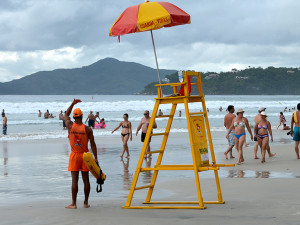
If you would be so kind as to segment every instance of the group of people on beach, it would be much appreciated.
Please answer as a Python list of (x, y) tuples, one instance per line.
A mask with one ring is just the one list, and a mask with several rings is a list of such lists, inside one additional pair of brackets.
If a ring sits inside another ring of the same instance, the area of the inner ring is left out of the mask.
[[(224, 118), (224, 125), (227, 129), (227, 133), (226, 137), (228, 140), (229, 147), (224, 153), (226, 160), (230, 154), (230, 158), (234, 158), (232, 151), (234, 145), (238, 152), (238, 156), (237, 165), (239, 165), (245, 161), (243, 155), (243, 146), (246, 140), (246, 127), (251, 137), (251, 140), (255, 140), (254, 153), (254, 159), (259, 159), (257, 155), (258, 145), (261, 149), (261, 154), (262, 156), (261, 163), (265, 162), (266, 151), (271, 158), (276, 154), (271, 153), (269, 141), (273, 142), (273, 136), (270, 122), (267, 119), (267, 114), (264, 107), (260, 107), (257, 114), (254, 119), (255, 124), (253, 132), (254, 132), (254, 138), (250, 128), (249, 121), (244, 115), (244, 109), (238, 109), (235, 116), (235, 109), (233, 105), (229, 105), (227, 109), (228, 113)], [(300, 118), (300, 102), (297, 106), (297, 111), (294, 112), (291, 121), (291, 128), (285, 125), (286, 121), (281, 111), (280, 124), (283, 122), (284, 130), (292, 129), (289, 133), (293, 138), (295, 142), (295, 150), (298, 160), (299, 158), (300, 129), (300, 122), (298, 118)], [(293, 130), (294, 122), (295, 124), (295, 129)]]
[[(120, 156), (122, 159), (126, 151), (126, 158), (130, 157), (128, 146), (128, 140), (132, 141), (132, 127), (131, 123), (128, 119), (129, 117), (127, 113), (126, 112), (123, 116), (123, 121), (111, 132), (113, 133), (121, 127), (122, 127), (121, 136), (123, 144), (123, 148), (122, 153)], [(142, 129), (141, 138), (141, 142), (144, 142), (146, 137), (147, 130), (150, 122), (151, 116), (150, 118), (150, 113), (148, 110), (144, 111), (144, 116), (141, 120), (139, 125), (137, 128), (136, 133), (136, 137), (141, 129)], [(149, 138), (149, 144), (148, 144), (146, 152), (150, 152), (150, 148), (151, 136)], [(157, 128), (157, 125), (155, 121), (154, 122), (153, 129)], [(163, 114), (161, 110), (160, 109), (158, 115), (163, 115)], [(146, 159), (150, 156), (146, 155), (145, 157)]]

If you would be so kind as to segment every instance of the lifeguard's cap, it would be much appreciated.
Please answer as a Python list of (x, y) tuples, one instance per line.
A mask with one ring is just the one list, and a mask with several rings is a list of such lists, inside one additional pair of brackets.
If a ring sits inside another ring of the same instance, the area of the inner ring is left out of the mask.
[(83, 115), (83, 114), (80, 108), (77, 108), (73, 110), (73, 117), (79, 117), (79, 116)]

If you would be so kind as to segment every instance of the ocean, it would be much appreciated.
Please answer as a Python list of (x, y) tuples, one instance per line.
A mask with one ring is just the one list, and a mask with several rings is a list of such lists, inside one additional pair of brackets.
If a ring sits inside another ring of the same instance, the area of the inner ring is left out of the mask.
[[(84, 121), (90, 111), (99, 112), (101, 118), (105, 118), (107, 125), (107, 129), (94, 130), (94, 136), (116, 135), (120, 135), (120, 131), (113, 134), (110, 133), (120, 122), (124, 113), (128, 113), (130, 122), (132, 122), (133, 131), (134, 133), (143, 115), (144, 110), (150, 110), (150, 114), (153, 108), (156, 96), (134, 95), (81, 95), (77, 96), (61, 95), (2, 95), (0, 98), (0, 108), (5, 110), (8, 121), (8, 135), (4, 136), (0, 134), (0, 141), (19, 140), (29, 140), (55, 138), (67, 138), (67, 131), (62, 129), (62, 121), (58, 120), (58, 115), (61, 110), (65, 111), (75, 97), (83, 101), (75, 107), (81, 107), (84, 114)], [(228, 105), (234, 105), (236, 109), (241, 108), (245, 110), (245, 115), (249, 120), (250, 124), (254, 125), (254, 117), (257, 113), (258, 107), (266, 107), (269, 121), (274, 129), (279, 123), (279, 112), (283, 111), (285, 107), (290, 110), (300, 102), (300, 96), (285, 96), (279, 95), (263, 96), (215, 95), (205, 96), (207, 108), (210, 110), (208, 114), (211, 130), (214, 131), (224, 131), (223, 120)], [(172, 132), (187, 132), (187, 127), (185, 117), (185, 113), (183, 103), (177, 106), (177, 110), (172, 127)], [(38, 118), (38, 110), (41, 110), (43, 114), (47, 109), (56, 117), (51, 119)], [(157, 119), (158, 127), (158, 132), (163, 130), (167, 122), (167, 118)], [(189, 106), (191, 111), (195, 112), (201, 110), (202, 108), (200, 103), (191, 103)], [(170, 105), (160, 105), (164, 114), (168, 114), (170, 110)], [(292, 111), (284, 113), (288, 126), (292, 115)], [(182, 117), (178, 117), (178, 110), (182, 110)], [(218, 110), (221, 105), (223, 109), (222, 113)]]

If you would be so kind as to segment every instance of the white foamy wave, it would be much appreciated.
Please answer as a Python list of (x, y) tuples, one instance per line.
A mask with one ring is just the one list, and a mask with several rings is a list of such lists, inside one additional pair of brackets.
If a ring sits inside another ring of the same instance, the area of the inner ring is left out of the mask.
[[(0, 141), (5, 141), (26, 140), (37, 140), (52, 139), (56, 139), (67, 138), (68, 134), (67, 130), (62, 130), (64, 131), (54, 132), (46, 132), (40, 133), (42, 132), (36, 133), (37, 132), (27, 133), (19, 133), (9, 134), (4, 136), (0, 136)], [(118, 136), (122, 133), (119, 131), (117, 131), (112, 134), (112, 130), (108, 129), (94, 129), (93, 132), (95, 137), (104, 136)], [(188, 132), (188, 130), (183, 128), (175, 128), (170, 130), (172, 131), (170, 132), (177, 133), (181, 133)], [(155, 129), (155, 133), (162, 133), (166, 130), (162, 129)], [(132, 133), (135, 134), (136, 130), (133, 130)]]
[[(152, 110), (155, 102), (154, 100), (130, 100), (126, 101), (110, 101), (88, 102), (83, 102), (78, 105), (86, 115), (91, 110), (95, 112), (99, 111), (100, 113), (103, 112), (130, 112), (135, 111), (142, 112), (145, 110)], [(52, 113), (56, 115), (62, 110), (65, 111), (70, 104), (70, 102), (56, 101), (50, 102), (1, 102), (1, 108), (5, 109), (7, 113), (12, 114), (29, 114), (37, 114), (38, 110), (44, 112), (48, 109)], [(221, 106), (226, 107), (229, 105), (233, 105), (237, 108), (252, 109), (258, 109), (258, 107), (263, 106), (267, 108), (278, 108), (278, 111), (282, 111), (284, 107), (289, 107), (291, 108), (296, 106), (298, 102), (293, 100), (287, 101), (267, 101), (269, 100), (261, 101), (239, 101), (235, 100), (229, 101), (226, 100), (222, 101), (218, 101), (206, 100), (206, 106), (211, 110), (217, 110)], [(189, 105), (190, 110), (194, 110), (198, 111), (202, 108), (201, 103), (194, 103)], [(164, 111), (172, 109), (170, 105), (161, 105), (160, 108)], [(179, 104), (176, 110), (184, 110), (183, 104)]]

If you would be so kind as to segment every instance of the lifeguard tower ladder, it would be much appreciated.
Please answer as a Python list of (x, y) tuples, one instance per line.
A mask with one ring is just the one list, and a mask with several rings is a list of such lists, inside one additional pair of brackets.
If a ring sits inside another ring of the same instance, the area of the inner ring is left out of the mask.
[[(230, 166), (234, 166), (234, 164), (217, 164), (215, 157), (205, 102), (204, 96), (202, 91), (201, 74), (200, 72), (183, 71), (183, 82), (179, 83), (157, 84), (158, 96), (156, 99), (154, 107), (144, 143), (141, 152), (137, 166), (132, 182), (126, 204), (123, 208), (128, 209), (167, 209), (171, 208), (180, 209), (204, 209), (207, 207), (203, 204), (224, 204), (222, 196), (218, 173), (219, 167)], [(159, 170), (193, 170), (195, 174), (195, 178), (198, 198), (198, 201), (189, 201), (185, 202), (179, 201), (158, 202), (151, 201), (152, 194), (154, 189)], [(177, 105), (178, 104), (184, 104), (185, 108), (188, 130), (193, 161), (193, 165), (161, 165), (164, 153)], [(198, 172), (207, 171), (213, 169), (215, 178), (217, 190), (217, 201), (203, 201)], [(145, 201), (143, 206), (132, 206), (131, 204), (134, 192), (142, 189), (148, 189), (148, 193)], [(169, 117), (168, 122), (164, 133), (152, 133), (152, 129), (156, 118), (162, 118), (164, 117)], [(162, 144), (159, 150), (145, 152), (149, 143), (150, 136), (163, 136)], [(150, 185), (136, 187), (139, 176), (141, 172), (146, 172), (148, 171), (154, 171), (152, 177)], [(159, 153), (156, 164), (153, 168), (142, 168), (143, 161), (145, 154), (151, 155)], [(157, 114), (160, 104), (172, 104), (170, 115), (157, 116)], [(202, 104), (203, 112), (190, 112), (188, 103), (194, 103), (197, 102), (201, 102)], [(174, 95), (167, 97), (162, 97), (161, 86), (169, 86), (173, 87)], [(198, 85), (198, 95), (190, 96), (191, 85)], [(207, 133), (212, 162), (209, 164), (208, 153), (208, 149), (206, 135)], [(196, 77), (196, 83), (189, 83), (192, 76)], [(181, 86), (181, 95), (178, 94), (177, 87)], [(196, 206), (191, 206), (192, 203)], [(184, 91), (182, 92), (182, 87)]]

